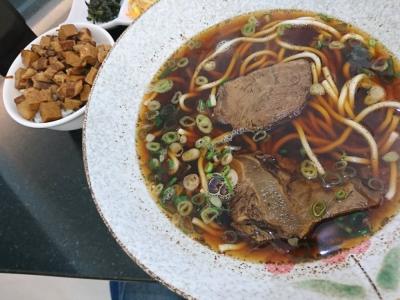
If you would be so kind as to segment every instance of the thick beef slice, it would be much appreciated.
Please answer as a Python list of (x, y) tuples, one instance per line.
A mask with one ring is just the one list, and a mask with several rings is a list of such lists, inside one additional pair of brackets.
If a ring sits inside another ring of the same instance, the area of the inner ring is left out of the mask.
[[(322, 220), (354, 211), (366, 209), (379, 204), (381, 197), (379, 193), (371, 192), (357, 180), (351, 181), (340, 187), (350, 194), (345, 200), (337, 201), (335, 197), (336, 190), (324, 190), (318, 182), (301, 179), (290, 179), (290, 176), (278, 167), (271, 172), (261, 165), (259, 161), (251, 156), (244, 155), (237, 158), (233, 166), (238, 172), (240, 180), (236, 188), (236, 193), (230, 204), (231, 214), (233, 222), (232, 226), (257, 242), (261, 243), (272, 239), (297, 237), (302, 238), (307, 235), (314, 225)], [(326, 202), (327, 212), (321, 217), (315, 217), (312, 213), (312, 207), (315, 202), (322, 200)]]
[(226, 124), (231, 124), (233, 128), (244, 128), (250, 130), (254, 130), (258, 128), (270, 128), (277, 124), (281, 123), (300, 114), (306, 102), (312, 82), (310, 63), (303, 59), (277, 64), (266, 68), (255, 71), (245, 76), (239, 77), (226, 83), (219, 89), (217, 97), (217, 105), (214, 110), (214, 114), (217, 121)]

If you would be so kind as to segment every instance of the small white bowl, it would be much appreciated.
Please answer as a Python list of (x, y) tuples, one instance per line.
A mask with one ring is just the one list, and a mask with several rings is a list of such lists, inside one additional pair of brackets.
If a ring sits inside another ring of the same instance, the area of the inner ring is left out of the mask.
[[(15, 88), (15, 82), (14, 75), (18, 68), (23, 67), (21, 56), (21, 54), (19, 54), (12, 64), (6, 75), (11, 77), (4, 80), (3, 91), (3, 99), (5, 108), (8, 114), (18, 123), (25, 126), (33, 128), (45, 128), (64, 131), (74, 130), (82, 128), (85, 110), (86, 106), (84, 106), (77, 111), (61, 119), (55, 121), (43, 123), (37, 123), (25, 119), (18, 113), (14, 99), (22, 93)], [(110, 34), (104, 29), (96, 25), (85, 23), (68, 23), (75, 25), (78, 29), (87, 28), (91, 31), (92, 37), (97, 44), (106, 44), (113, 45), (114, 41)], [(30, 51), (32, 44), (39, 44), (42, 37), (48, 35), (57, 35), (58, 27), (51, 29), (38, 37), (24, 48)]]

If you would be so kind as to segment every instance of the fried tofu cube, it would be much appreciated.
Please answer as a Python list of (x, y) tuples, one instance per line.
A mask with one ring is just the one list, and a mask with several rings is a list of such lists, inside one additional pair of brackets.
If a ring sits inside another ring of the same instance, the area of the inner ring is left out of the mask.
[(56, 92), (57, 99), (64, 100), (66, 97), (66, 83), (62, 83), (59, 87)]
[(80, 58), (90, 64), (93, 65), (97, 62), (97, 55), (98, 53), (97, 48), (89, 43), (85, 43), (81, 48), (80, 46), (79, 52)]
[(85, 68), (81, 67), (75, 67), (71, 68), (68, 68), (66, 71), (67, 75), (84, 75), (85, 73)]
[(15, 76), (15, 88), (18, 89), (22, 89), (26, 88), (26, 84), (27, 80), (22, 78), (23, 74), (25, 73), (27, 69), (23, 68), (20, 68), (16, 71)]
[(61, 46), (60, 42), (57, 38), (56, 40), (51, 41), (50, 46), (50, 48), (56, 52), (61, 52), (63, 50)]
[(73, 50), (73, 46), (75, 45), (75, 41), (73, 40), (60, 40), (60, 42), (59, 42), (61, 47), (63, 51), (72, 50)]
[(66, 79), (67, 75), (63, 72), (60, 72), (56, 73), (53, 77), (53, 81), (59, 85), (60, 85), (66, 81)]
[(38, 54), (30, 50), (22, 50), (21, 55), (23, 65), (27, 67), (31, 66), (33, 62), (37, 61), (40, 58)]
[(46, 77), (50, 78), (50, 79), (54, 77), (54, 76), (58, 71), (58, 69), (57, 69), (51, 65), (45, 70), (45, 72), (44, 73)]
[(40, 90), (39, 100), (42, 102), (51, 101), (53, 101), (52, 94), (52, 92), (50, 88), (46, 89), (44, 89)]
[(52, 68), (57, 70), (58, 71), (63, 70), (65, 69), (65, 65), (57, 59), (56, 60), (55, 62), (50, 64), (50, 65)]
[(25, 89), (23, 92), (23, 97), (24, 95), (25, 99), (30, 101), (31, 100), (39, 101), (40, 97), (40, 90), (32, 87), (32, 88)]
[(91, 85), (93, 85), (94, 80), (98, 71), (98, 69), (97, 69), (93, 67), (92, 67), (88, 73), (85, 78), (85, 82)]
[(26, 100), (24, 96), (25, 95), (21, 95), (15, 98), (14, 99), (15, 104), (19, 104), (24, 101)]
[(51, 79), (52, 77), (45, 74), (47, 73), (43, 72), (39, 72), (35, 75), (34, 75), (32, 79), (36, 81), (38, 81), (50, 83), (53, 81)]
[(97, 58), (100, 63), (102, 63), (107, 55), (111, 48), (111, 46), (109, 45), (100, 45), (98, 46), (97, 47), (98, 51), (98, 55)]
[(43, 36), (40, 41), (40, 46), (45, 49), (48, 49), (50, 46), (51, 40), (51, 36)]
[(44, 48), (39, 45), (35, 44), (34, 44), (31, 46), (31, 50), (36, 53), (40, 56), (44, 56), (46, 52), (46, 50)]
[(83, 88), (83, 84), (82, 80), (77, 81), (67, 82), (65, 83), (66, 87), (65, 94), (65, 98), (72, 98), (76, 96), (81, 92)]
[(62, 118), (61, 110), (59, 105), (55, 102), (41, 102), (40, 105), (39, 109), (40, 115), (43, 121), (44, 122), (48, 122), (57, 120)]
[(80, 57), (75, 53), (71, 51), (64, 51), (63, 54), (65, 58), (66, 63), (71, 66), (76, 67), (80, 66), (82, 65), (82, 61)]
[(86, 41), (88, 42), (92, 40), (92, 36), (90, 30), (87, 28), (83, 28), (79, 30), (78, 36), (78, 40), (82, 41)]
[(51, 88), (49, 87), (53, 84), (50, 82), (46, 82), (40, 81), (33, 79), (32, 78), (33, 86), (34, 88), (42, 90), (40, 89), (46, 89)]
[(80, 95), (80, 100), (83, 102), (87, 102), (88, 100), (91, 89), (91, 86), (87, 84), (84, 84), (83, 88)]
[(33, 100), (25, 100), (16, 105), (19, 113), (23, 118), (27, 120), (31, 120), (34, 117), (38, 110), (40, 106), (40, 102)]
[(64, 109), (69, 110), (78, 110), (81, 106), (82, 102), (80, 100), (67, 98), (66, 100), (65, 98), (63, 105)]
[(48, 59), (44, 57), (40, 57), (38, 60), (34, 61), (31, 65), (32, 68), (36, 70), (43, 70), (47, 68), (48, 64)]
[(24, 79), (28, 79), (33, 77), (37, 72), (37, 71), (32, 68), (28, 68), (22, 75), (21, 78)]
[(72, 24), (67, 24), (60, 26), (60, 28), (58, 34), (60, 40), (64, 40), (68, 38), (73, 36), (78, 35), (78, 31), (76, 27)]

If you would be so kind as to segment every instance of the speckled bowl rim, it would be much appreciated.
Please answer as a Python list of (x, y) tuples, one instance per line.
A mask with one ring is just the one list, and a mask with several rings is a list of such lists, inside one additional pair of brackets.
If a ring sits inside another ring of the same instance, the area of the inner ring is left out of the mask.
[[(90, 137), (88, 133), (88, 120), (91, 113), (91, 104), (95, 101), (101, 101), (101, 97), (95, 94), (98, 81), (101, 81), (107, 71), (108, 73), (109, 58), (114, 55), (119, 50), (115, 50), (122, 40), (126, 39), (128, 35), (131, 31), (135, 30), (137, 25), (131, 25), (121, 36), (117, 41), (113, 49), (107, 58), (100, 71), (95, 83), (95, 87), (87, 105), (87, 110), (85, 115), (83, 137), (83, 157), (85, 170), (90, 190), (97, 209), (101, 217), (113, 236), (129, 257), (133, 260), (151, 276), (161, 282), (172, 290), (186, 298), (195, 298), (194, 294), (198, 295), (195, 290), (183, 287), (177, 288), (177, 283), (164, 276), (160, 276), (158, 270), (154, 270), (154, 264), (150, 267), (139, 258), (132, 253), (132, 245), (127, 245), (123, 240), (125, 235), (119, 235), (116, 231), (118, 221), (112, 220), (105, 215), (107, 204), (111, 199), (101, 199), (96, 196), (94, 185), (93, 176), (89, 173), (90, 165), (90, 161), (93, 157), (94, 153), (88, 152), (87, 144)], [(296, 6), (296, 1), (271, 1), (267, 5), (262, 1), (253, 1), (251, 4), (241, 3), (237, 0), (226, 0), (224, 4), (238, 5), (239, 7), (233, 15), (243, 14), (247, 12), (258, 10), (265, 10), (279, 8), (287, 9), (292, 8), (325, 12), (325, 10), (318, 1), (311, 0), (307, 1), (302, 1), (302, 6)], [(371, 239), (374, 244), (376, 249), (367, 255), (362, 256), (365, 262), (367, 257), (373, 258), (382, 254), (381, 247), (386, 248), (385, 243), (380, 242), (381, 239), (388, 239), (387, 235), (390, 231), (392, 239), (399, 236), (399, 217), (397, 216), (380, 232), (374, 235)], [(354, 24), (362, 29), (367, 31), (374, 35), (376, 31), (363, 25), (363, 20), (351, 19), (345, 18), (341, 15), (341, 11), (353, 8), (345, 0), (336, 1), (338, 7), (343, 9), (336, 11), (335, 10), (326, 12), (352, 24)], [(145, 16), (140, 18), (137, 22), (151, 22), (151, 15), (155, 16), (154, 14), (159, 10), (168, 8), (168, 5), (178, 7), (184, 7), (184, 0), (172, 1), (174, 0), (162, 0), (161, 3), (155, 4)], [(393, 41), (386, 35), (379, 39), (394, 53), (399, 53), (399, 43)], [(213, 6), (215, 2), (206, 0), (202, 0), (194, 5), (197, 9), (204, 5)], [(376, 13), (372, 7), (373, 1), (366, 1), (362, 4), (370, 6), (369, 11), (364, 8), (363, 13)], [(290, 277), (280, 277), (280, 280), (289, 281), (301, 275), (301, 273)], [(347, 269), (348, 263), (340, 266), (339, 271)], [(197, 244), (193, 248), (205, 247), (192, 240), (191, 243)], [(168, 53), (167, 57), (174, 52), (177, 48), (172, 47)], [(266, 273), (265, 279), (275, 280)], [(386, 30), (390, 30), (383, 25), (379, 26)], [(328, 272), (329, 268), (320, 273), (323, 274)], [(149, 193), (147, 201), (152, 201)], [(312, 299), (311, 295), (307, 294), (307, 299)], [(394, 4), (395, 1), (390, 1), (389, 6)], [(226, 19), (224, 16), (220, 21)], [(115, 125), (114, 120), (110, 122)], [(216, 258), (218, 255), (213, 252)], [(238, 299), (241, 296), (235, 295)], [(382, 23), (385, 19), (383, 15)], [(159, 211), (161, 217), (163, 213)], [(268, 288), (263, 291), (268, 292)], [(276, 297), (275, 292), (272, 296)], [(391, 24), (393, 29), (393, 21)]]

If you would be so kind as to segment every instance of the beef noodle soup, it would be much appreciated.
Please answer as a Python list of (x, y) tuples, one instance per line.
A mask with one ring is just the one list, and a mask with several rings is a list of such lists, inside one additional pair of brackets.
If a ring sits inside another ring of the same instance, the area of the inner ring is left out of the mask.
[(137, 143), (142, 169), (150, 190), (171, 221), (192, 237), (219, 252), (253, 261), (282, 263), (319, 258), (356, 246), (382, 227), (396, 212), (399, 205), (398, 189), (399, 109), (400, 83), (397, 60), (374, 38), (347, 24), (327, 16), (308, 12), (279, 10), (239, 16), (208, 29), (187, 42), (164, 64), (154, 78), (143, 100), (138, 123)]

